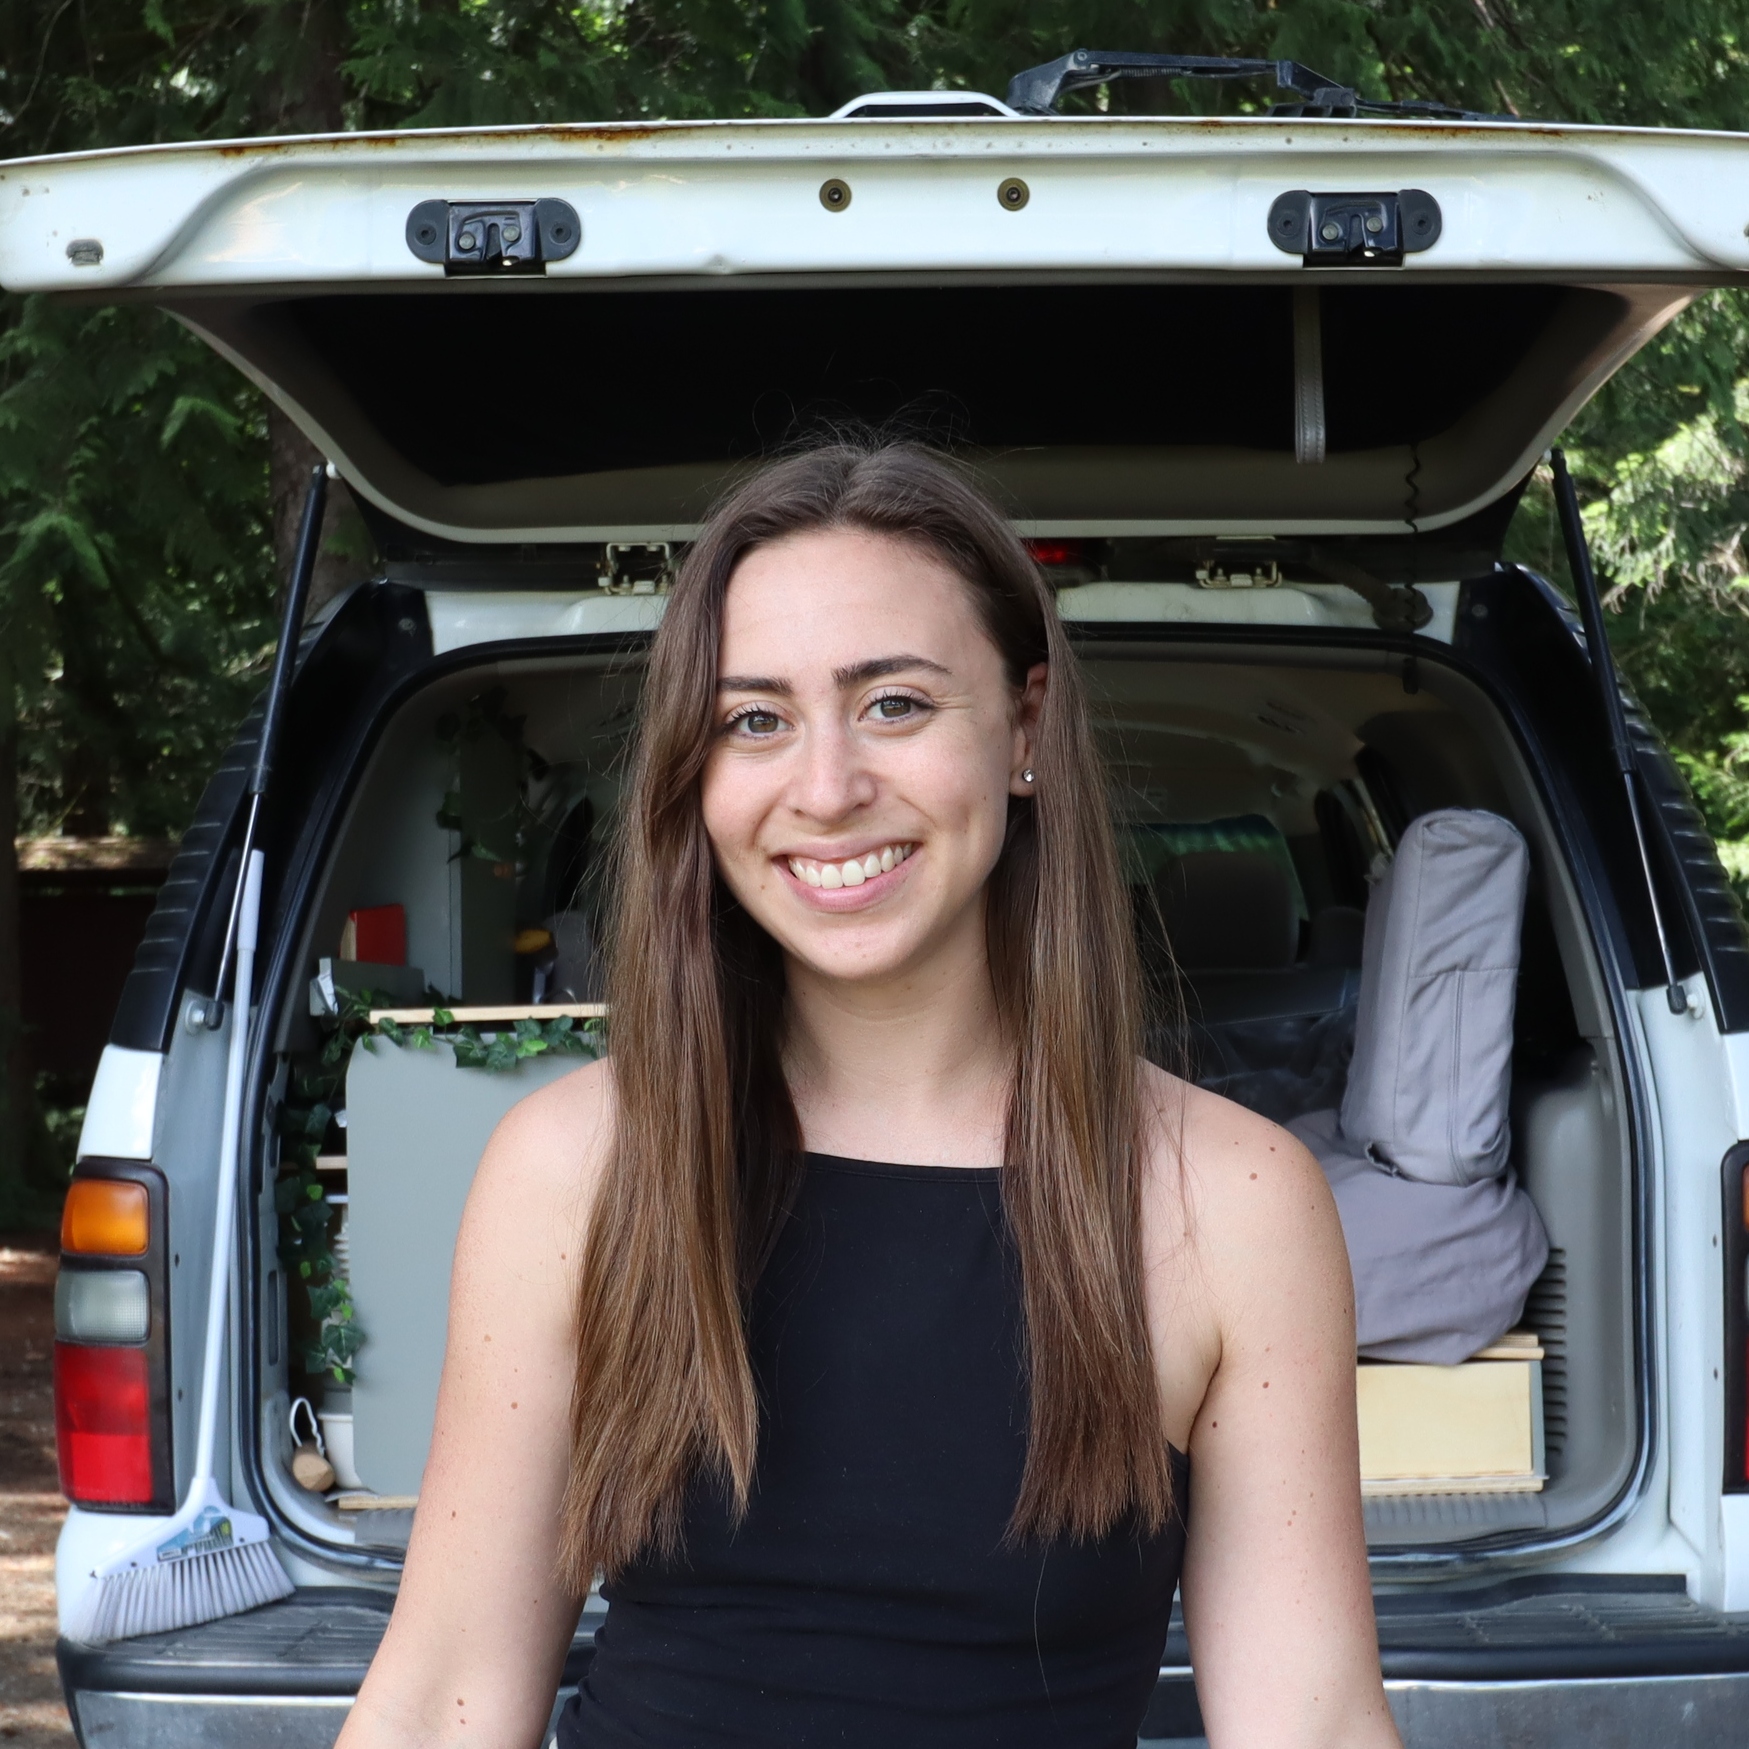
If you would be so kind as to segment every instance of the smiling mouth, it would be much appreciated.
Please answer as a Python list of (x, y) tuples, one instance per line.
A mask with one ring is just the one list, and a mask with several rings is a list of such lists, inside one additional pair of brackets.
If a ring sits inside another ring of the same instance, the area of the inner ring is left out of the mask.
[(826, 889), (856, 887), (883, 873), (889, 872), (907, 859), (917, 847), (913, 843), (888, 844), (864, 856), (833, 863), (823, 863), (797, 857), (788, 857), (787, 864), (795, 878), (811, 887)]

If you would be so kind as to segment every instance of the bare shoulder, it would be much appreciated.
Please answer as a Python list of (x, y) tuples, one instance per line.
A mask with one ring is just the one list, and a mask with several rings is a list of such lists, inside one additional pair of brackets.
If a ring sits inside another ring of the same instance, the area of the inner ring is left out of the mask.
[(596, 1186), (612, 1142), (615, 1107), (613, 1076), (605, 1059), (580, 1068), (534, 1091), (511, 1108), (494, 1130), (476, 1173), (464, 1220), (458, 1263), (467, 1263), (468, 1253), (522, 1251), (531, 1243), (569, 1262), (577, 1258)]
[(1205, 1277), (1223, 1298), (1247, 1298), (1270, 1280), (1320, 1278), (1347, 1291), (1347, 1256), (1334, 1201), (1322, 1169), (1306, 1147), (1286, 1130), (1237, 1104), (1149, 1066), (1144, 1073), (1144, 1108), (1151, 1120), (1150, 1187), (1175, 1187), (1182, 1233), (1202, 1263)]

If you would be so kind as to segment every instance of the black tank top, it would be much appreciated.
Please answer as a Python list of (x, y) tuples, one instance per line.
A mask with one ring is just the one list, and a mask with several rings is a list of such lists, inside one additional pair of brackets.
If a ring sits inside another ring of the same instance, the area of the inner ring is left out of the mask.
[(610, 1608), (584, 1683), (559, 1720), (559, 1749), (784, 1749), (830, 1745), (876, 1749), (1132, 1749), (1159, 1667), (1181, 1563), (1188, 1460), (1173, 1452), (1180, 1516), (1162, 1535), (1120, 1529), (1100, 1541), (1002, 1546), (1025, 1462), (1028, 1416), (1018, 1278), (1000, 1207), (1000, 1171), (885, 1165), (815, 1155), (753, 1300), (749, 1340), (763, 1407), (756, 1480), (746, 1517), (735, 1528), (716, 1484), (696, 1484), (687, 1507), (683, 1556), (639, 1561), (603, 1592)]

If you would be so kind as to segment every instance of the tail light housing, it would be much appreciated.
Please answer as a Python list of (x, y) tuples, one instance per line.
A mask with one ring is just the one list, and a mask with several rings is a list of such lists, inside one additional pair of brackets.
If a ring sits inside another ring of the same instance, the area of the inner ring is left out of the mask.
[(162, 1512), (174, 1509), (169, 1370), (167, 1227), (164, 1179), (154, 1169), (132, 1162), (93, 1159), (80, 1163), (63, 1212), (60, 1270), (56, 1281), (54, 1381), (57, 1447), (62, 1491), (75, 1505), (94, 1510)]

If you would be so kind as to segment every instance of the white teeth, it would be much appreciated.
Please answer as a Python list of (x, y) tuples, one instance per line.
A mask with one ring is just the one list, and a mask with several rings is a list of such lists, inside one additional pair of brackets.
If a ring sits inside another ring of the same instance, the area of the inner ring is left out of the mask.
[(830, 889), (859, 886), (881, 874), (890, 871), (909, 858), (915, 846), (900, 844), (886, 846), (861, 858), (849, 859), (840, 864), (818, 864), (796, 857), (788, 858), (788, 864), (794, 877), (812, 887)]

